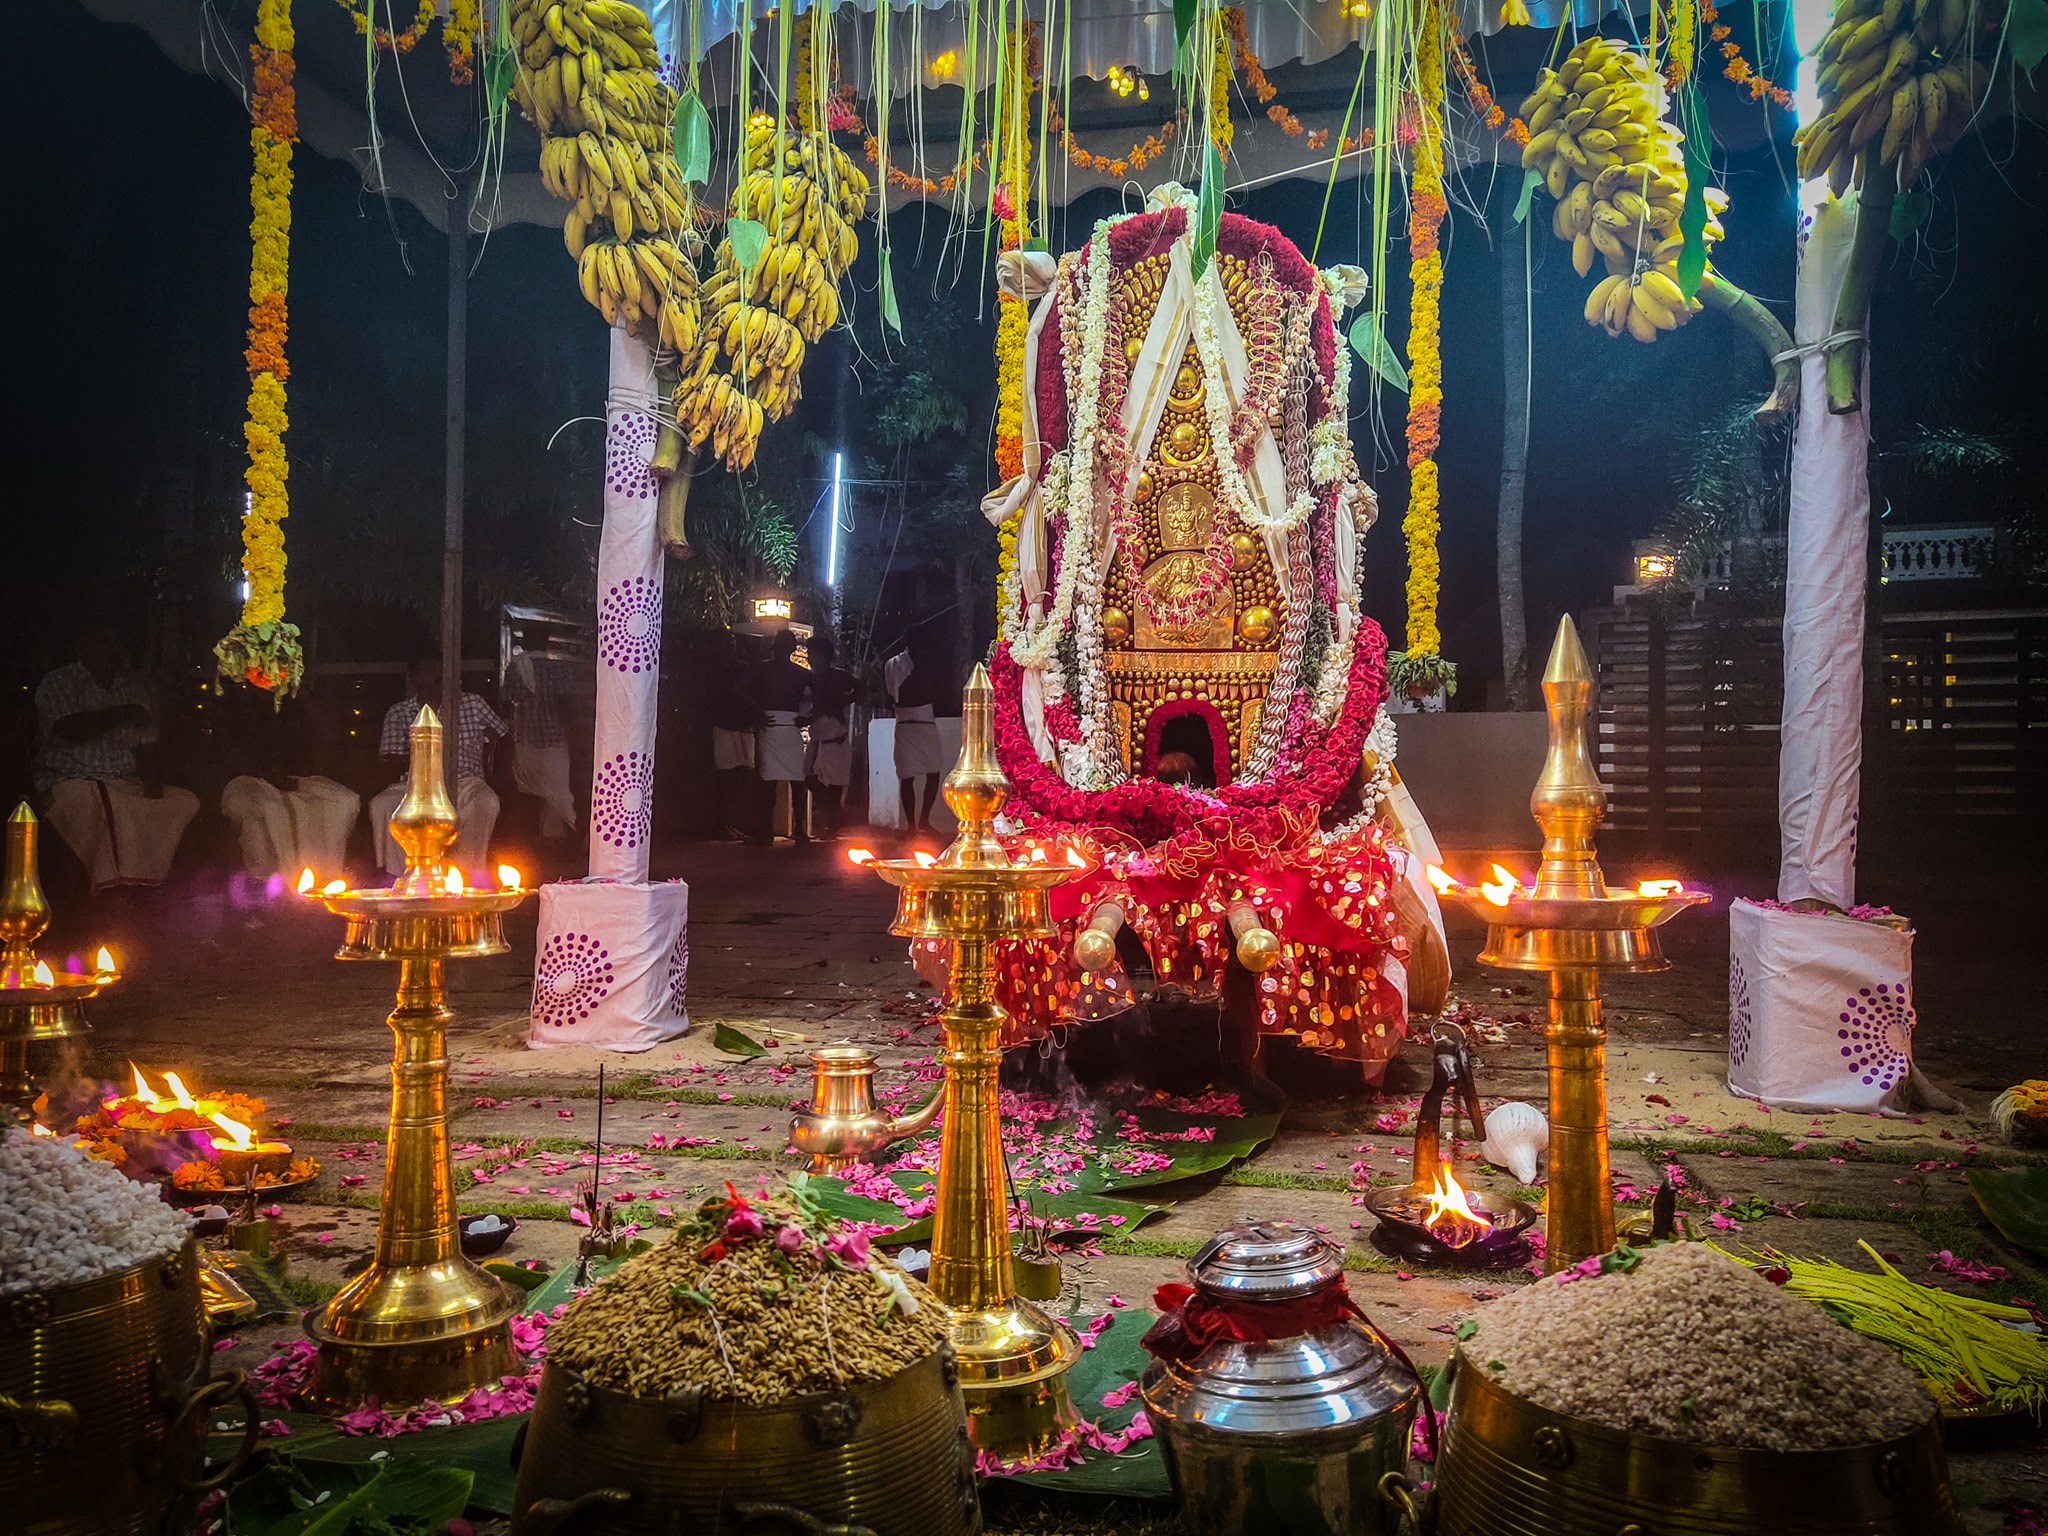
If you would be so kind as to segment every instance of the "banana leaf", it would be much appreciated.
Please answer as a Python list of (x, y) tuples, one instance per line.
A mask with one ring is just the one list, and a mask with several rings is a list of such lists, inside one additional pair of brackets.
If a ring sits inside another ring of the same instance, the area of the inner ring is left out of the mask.
[[(1151, 1312), (1135, 1308), (1118, 1312), (1091, 1349), (1085, 1350), (1067, 1375), (1068, 1392), (1078, 1415), (1112, 1432), (1127, 1427), (1144, 1405), (1134, 1393), (1121, 1407), (1107, 1407), (1101, 1402), (1105, 1393), (1139, 1379), (1150, 1358), (1139, 1341), (1155, 1319)], [(1157, 1438), (1141, 1440), (1121, 1454), (1093, 1453), (1078, 1466), (1056, 1471), (1019, 1473), (1013, 1480), (1021, 1485), (1048, 1491), (1167, 1500), (1172, 1492)], [(1078, 1329), (1087, 1319), (1074, 1317), (1068, 1321)]]
[(711, 125), (709, 115), (695, 88), (688, 88), (678, 98), (672, 125), (672, 151), (685, 183), (702, 184), (708, 179), (711, 159)]
[[(447, 1522), (461, 1515), (470, 1498), (473, 1476), (467, 1469), (420, 1461), (311, 1465), (302, 1457), (272, 1463), (236, 1487), (228, 1501), (226, 1527), (241, 1536), (406, 1536), (444, 1531)], [(376, 1449), (382, 1442), (369, 1441), (365, 1448)]]
[(2040, 1258), (2048, 1258), (2048, 1165), (2038, 1164), (2002, 1169), (1968, 1169), (1966, 1176), (1970, 1188), (1989, 1223), (2009, 1242)]
[(715, 1025), (712, 1043), (714, 1049), (726, 1054), (751, 1058), (766, 1055), (767, 1047), (741, 1029), (723, 1020), (718, 1020)]
[[(454, 1469), (471, 1479), (465, 1503), (470, 1512), (507, 1517), (512, 1511), (516, 1471), (511, 1460), (511, 1447), (528, 1415), (516, 1414), (469, 1424), (425, 1430), (389, 1438), (341, 1436), (309, 1444), (292, 1455), (292, 1464), (313, 1479), (326, 1475), (328, 1470), (378, 1464), (393, 1471), (422, 1466)], [(379, 1452), (387, 1453), (384, 1462), (371, 1462)], [(431, 1529), (431, 1536), (441, 1536), (438, 1522)], [(232, 1527), (240, 1536), (241, 1526)]]

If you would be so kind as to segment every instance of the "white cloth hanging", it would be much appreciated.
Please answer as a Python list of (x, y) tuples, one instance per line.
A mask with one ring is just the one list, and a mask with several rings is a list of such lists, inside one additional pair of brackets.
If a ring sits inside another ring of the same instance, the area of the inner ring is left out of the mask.
[(687, 1031), (688, 887), (684, 882), (632, 883), (594, 879), (545, 885), (540, 892), (539, 930), (527, 1045), (537, 1049), (586, 1044), (626, 1052), (644, 1051)]

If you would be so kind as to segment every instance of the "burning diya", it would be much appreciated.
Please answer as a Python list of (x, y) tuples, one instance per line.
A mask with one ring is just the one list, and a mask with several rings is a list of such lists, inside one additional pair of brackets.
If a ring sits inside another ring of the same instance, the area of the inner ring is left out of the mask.
[(79, 1115), (74, 1128), (78, 1143), (94, 1158), (122, 1166), (132, 1177), (168, 1173), (173, 1190), (189, 1193), (257, 1189), (277, 1191), (307, 1183), (320, 1171), (314, 1158), (296, 1157), (290, 1144), (258, 1133), (266, 1109), (263, 1100), (235, 1092), (190, 1091), (176, 1070), (159, 1071), (160, 1088), (141, 1067), (130, 1061), (131, 1089), (109, 1091), (89, 1113)]
[(1545, 1263), (1552, 1273), (1614, 1248), (1617, 1234), (1610, 1184), (1605, 1095), (1605, 1032), (1598, 985), (1602, 970), (1641, 972), (1667, 969), (1657, 928), (1679, 912), (1708, 898), (1674, 880), (1648, 880), (1633, 888), (1608, 887), (1595, 851), (1594, 834), (1606, 810), (1605, 792), (1591, 761), (1586, 732), (1594, 680), (1576, 631), (1568, 617), (1562, 620), (1542, 680), (1550, 735), (1547, 755), (1530, 806), (1544, 836), (1542, 863), (1533, 884), (1496, 865), (1496, 880), (1469, 887), (1434, 869), (1430, 875), (1440, 892), (1487, 922), (1488, 936), (1479, 963), (1507, 969), (1548, 973), (1549, 1136)]
[(32, 1124), (38, 1091), (28, 1063), (31, 1043), (75, 1037), (89, 1031), (81, 1004), (120, 978), (112, 954), (101, 946), (92, 969), (86, 971), (74, 957), (61, 970), (38, 956), (35, 945), (50, 923), (50, 909), (39, 883), (37, 849), (39, 822), (25, 801), (11, 814), (6, 826), (4, 872), (0, 872), (0, 1116)]
[(528, 897), (515, 869), (502, 868), (498, 889), (472, 888), (444, 858), (458, 830), (443, 768), (443, 728), (432, 708), (423, 708), (411, 729), (407, 791), (390, 819), (391, 836), (406, 855), (406, 869), (389, 888), (349, 889), (337, 880), (315, 892), (309, 871), (299, 889), (347, 921), (339, 959), (398, 961), (397, 1002), (387, 1021), (394, 1037), (384, 1182), (374, 1258), (305, 1324), (318, 1347), (316, 1370), (304, 1400), (317, 1411), (339, 1414), (371, 1398), (388, 1403), (455, 1400), (498, 1380), (515, 1366), (507, 1323), (521, 1305), (517, 1293), (461, 1254), (448, 1130), (445, 960), (505, 953), (503, 915)]
[(1485, 1137), (1485, 1113), (1479, 1100), (1468, 1042), (1458, 1026), (1443, 1023), (1433, 1035), (1433, 1081), (1419, 1104), (1412, 1183), (1404, 1188), (1369, 1192), (1365, 1204), (1379, 1222), (1372, 1235), (1374, 1246), (1389, 1257), (1416, 1264), (1480, 1269), (1519, 1266), (1529, 1258), (1529, 1245), (1522, 1236), (1537, 1213), (1525, 1203), (1467, 1190), (1443, 1164), (1440, 1147), (1442, 1111), (1446, 1097), (1455, 1089), (1475, 1142)]

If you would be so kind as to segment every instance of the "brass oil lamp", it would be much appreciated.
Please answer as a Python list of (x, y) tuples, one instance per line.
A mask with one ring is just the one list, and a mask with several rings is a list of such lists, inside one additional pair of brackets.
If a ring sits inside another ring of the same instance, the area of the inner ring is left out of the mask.
[(28, 1061), (30, 1044), (80, 1036), (90, 1031), (81, 1004), (118, 979), (110, 953), (102, 949), (93, 973), (56, 969), (37, 956), (36, 943), (51, 922), (50, 910), (38, 879), (39, 821), (25, 801), (6, 820), (4, 868), (0, 868), (0, 1117), (32, 1124), (38, 1089)]
[(877, 1060), (875, 1052), (858, 1045), (841, 1043), (812, 1050), (813, 1102), (793, 1115), (790, 1130), (790, 1145), (810, 1156), (810, 1173), (834, 1176), (856, 1162), (868, 1162), (887, 1145), (922, 1132), (934, 1121), (944, 1101), (944, 1087), (933, 1093), (921, 1108), (893, 1117), (875, 1101), (874, 1082)]
[(1647, 972), (1668, 968), (1656, 929), (1680, 911), (1709, 899), (1672, 881), (1648, 881), (1635, 890), (1607, 886), (1595, 852), (1594, 833), (1605, 812), (1605, 794), (1588, 751), (1587, 726), (1593, 678), (1576, 630), (1568, 615), (1560, 624), (1542, 679), (1549, 731), (1549, 748), (1530, 806), (1544, 837), (1543, 857), (1533, 890), (1510, 877), (1477, 887), (1443, 882), (1443, 894), (1484, 919), (1489, 929), (1480, 964), (1549, 975), (1549, 1016), (1546, 1036), (1549, 1082), (1548, 1190), (1545, 1259), (1551, 1273), (1614, 1248), (1617, 1234), (1610, 1182), (1605, 1090), (1606, 1035), (1598, 982), (1602, 971)]
[(321, 890), (317, 899), (347, 922), (340, 960), (398, 960), (397, 1005), (387, 1019), (395, 1039), (384, 1179), (375, 1257), (304, 1325), (318, 1346), (317, 1365), (304, 1399), (315, 1411), (338, 1414), (374, 1397), (385, 1404), (457, 1399), (511, 1371), (515, 1362), (507, 1323), (520, 1305), (516, 1293), (463, 1256), (460, 1250), (448, 1133), (446, 1030), (453, 1015), (444, 995), (444, 960), (504, 953), (503, 915), (529, 894), (521, 889), (471, 890), (444, 857), (458, 830), (443, 771), (443, 728), (432, 708), (423, 708), (411, 728), (408, 790), (390, 820), (391, 835), (406, 855), (406, 869), (389, 888)]
[(951, 952), (943, 1014), (944, 1109), (929, 1287), (951, 1311), (951, 1329), (974, 1445), (1007, 1461), (1039, 1453), (1074, 1422), (1064, 1375), (1080, 1354), (1076, 1334), (1019, 1295), (1014, 1282), (997, 1093), (1001, 1030), (1008, 1016), (995, 998), (995, 943), (1053, 935), (1046, 893), (1073, 872), (1057, 864), (1013, 862), (992, 833), (993, 819), (1008, 797), (1008, 785), (992, 754), (992, 691), (985, 668), (977, 665), (964, 692), (962, 750), (942, 792), (961, 826), (956, 840), (935, 862), (873, 861), (867, 866), (901, 891), (892, 934), (947, 943)]

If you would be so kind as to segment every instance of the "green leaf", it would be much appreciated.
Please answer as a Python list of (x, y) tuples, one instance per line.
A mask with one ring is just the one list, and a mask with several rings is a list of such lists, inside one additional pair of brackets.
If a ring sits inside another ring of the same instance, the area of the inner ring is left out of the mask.
[(1704, 233), (1707, 217), (1705, 193), (1712, 172), (1709, 158), (1710, 130), (1696, 77), (1688, 81), (1679, 101), (1687, 184), (1678, 227), (1685, 240), (1678, 260), (1676, 282), (1684, 297), (1693, 298), (1706, 272), (1707, 251)]
[(903, 334), (900, 314), (892, 280), (890, 250), (885, 246), (878, 251), (878, 301), (881, 320), (901, 339)]
[(695, 87), (685, 90), (678, 99), (672, 125), (672, 151), (685, 183), (701, 184), (707, 180), (711, 161), (711, 125), (709, 115)]
[(2048, 54), (2048, 0), (2012, 0), (2007, 19), (2007, 38), (2015, 63), (2031, 77), (2034, 70)]
[(552, 1276), (550, 1271), (529, 1269), (521, 1265), (507, 1261), (496, 1260), (485, 1263), (482, 1267), (488, 1272), (508, 1282), (524, 1292), (532, 1292), (544, 1286)]
[(440, 1464), (388, 1462), (366, 1471), (366, 1464), (335, 1463), (324, 1465), (304, 1456), (288, 1467), (269, 1466), (236, 1490), (230, 1500), (228, 1527), (240, 1536), (347, 1536), (356, 1527), (390, 1530), (399, 1519), (422, 1531), (437, 1531), (464, 1512), (475, 1478), (470, 1470)]
[[(1091, 1349), (1083, 1351), (1067, 1374), (1067, 1387), (1078, 1414), (1109, 1431), (1124, 1429), (1145, 1405), (1135, 1393), (1120, 1408), (1103, 1405), (1104, 1394), (1139, 1378), (1151, 1360), (1140, 1341), (1156, 1318), (1147, 1310), (1132, 1308), (1116, 1312)], [(1139, 1441), (1123, 1454), (1090, 1453), (1079, 1465), (1057, 1471), (1024, 1473), (1012, 1479), (1018, 1484), (1048, 1491), (1165, 1500), (1172, 1492), (1157, 1437)], [(1090, 1320), (1083, 1315), (1067, 1319), (1078, 1330)]]
[(483, 79), (488, 114), (494, 117), (502, 112), (512, 93), (517, 71), (517, 60), (510, 47), (490, 48), (484, 59)]
[(2007, 1241), (2039, 1257), (2048, 1258), (2048, 1165), (2036, 1165), (2018, 1168), (1969, 1170), (1966, 1175), (1970, 1188), (1987, 1219)]
[(1891, 209), (1889, 230), (1890, 238), (1903, 242), (1909, 240), (1927, 223), (1932, 211), (1932, 197), (1923, 185), (1917, 186), (1896, 195)]
[(1468, 1318), (1460, 1321), (1454, 1326), (1454, 1336), (1457, 1340), (1462, 1341), (1469, 1339), (1475, 1335), (1478, 1329), (1478, 1325), (1475, 1320)]
[(524, 1310), (529, 1313), (544, 1312), (569, 1301), (583, 1289), (606, 1277), (624, 1261), (599, 1257), (591, 1260), (586, 1283), (581, 1287), (575, 1282), (579, 1263), (573, 1258), (563, 1263), (551, 1274), (543, 1285), (528, 1294)]
[(1173, 8), (1175, 31), (1175, 44), (1177, 54), (1184, 48), (1198, 14), (1199, 0), (1174, 0)]
[[(350, 1436), (329, 1437), (294, 1455), (294, 1464), (309, 1477), (317, 1478), (344, 1467), (375, 1465), (371, 1458), (384, 1451), (391, 1473), (410, 1467), (453, 1468), (474, 1478), (468, 1491), (466, 1508), (472, 1513), (506, 1516), (512, 1512), (516, 1473), (511, 1461), (511, 1446), (528, 1415), (516, 1414), (457, 1426), (429, 1429), (390, 1439)], [(423, 1536), (441, 1536), (447, 1515), (421, 1528)]]
[(1409, 378), (1397, 353), (1384, 335), (1378, 314), (1368, 310), (1357, 317), (1348, 330), (1348, 343), (1383, 382), (1405, 394), (1409, 388)]
[(766, 228), (759, 222), (751, 219), (735, 218), (727, 222), (727, 233), (735, 262), (742, 270), (750, 271), (758, 265), (767, 244), (768, 236)]
[(1522, 187), (1513, 214), (1513, 222), (1519, 225), (1527, 220), (1534, 192), (1537, 187), (1543, 184), (1543, 174), (1534, 168), (1525, 169)]
[(1214, 254), (1222, 214), (1224, 173), (1220, 148), (1212, 140), (1206, 150), (1204, 171), (1198, 195), (1190, 274), (1196, 280), (1200, 279)]
[(714, 1049), (727, 1054), (750, 1058), (768, 1055), (767, 1048), (751, 1036), (728, 1022), (719, 1019), (715, 1025), (712, 1042)]

